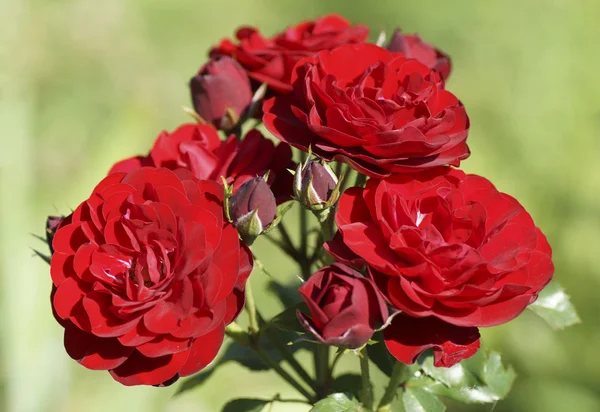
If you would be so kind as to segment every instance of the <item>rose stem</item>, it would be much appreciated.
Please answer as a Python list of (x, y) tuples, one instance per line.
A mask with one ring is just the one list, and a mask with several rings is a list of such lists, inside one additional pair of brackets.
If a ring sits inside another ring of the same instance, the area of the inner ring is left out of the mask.
[(246, 300), (245, 305), (245, 309), (248, 314), (249, 322), (249, 329), (252, 335), (256, 335), (259, 331), (259, 327), (255, 302), (252, 292), (251, 286), (251, 282), (248, 280), (246, 283), (245, 290)]
[(241, 345), (250, 347), (261, 359), (266, 364), (269, 366), (286, 381), (289, 385), (293, 387), (307, 399), (310, 403), (314, 403), (316, 400), (315, 396), (308, 391), (288, 373), (259, 346), (257, 340), (247, 334), (237, 323), (234, 322), (226, 327), (225, 331), (228, 336)]
[(378, 407), (377, 412), (390, 412), (392, 403), (396, 394), (398, 388), (402, 382), (404, 377), (404, 364), (396, 361), (393, 368), (389, 383), (381, 400)]
[[(289, 350), (287, 345), (283, 343), (277, 334), (271, 332), (271, 329), (267, 327), (263, 328), (263, 332), (266, 337), (283, 358), (287, 361), (297, 374), (313, 389), (315, 389), (315, 383), (314, 379), (310, 376)], [(259, 320), (264, 321), (259, 312), (258, 314)]]
[(370, 377), (369, 362), (369, 358), (365, 346), (359, 353), (360, 364), (361, 374), (361, 393), (360, 395), (362, 404), (368, 409), (371, 410), (373, 406), (373, 389), (371, 383)]
[(317, 395), (321, 398), (325, 398), (327, 396), (329, 389), (329, 382), (330, 378), (329, 367), (329, 346), (322, 344), (318, 344), (315, 349), (314, 356), (315, 369), (316, 379)]

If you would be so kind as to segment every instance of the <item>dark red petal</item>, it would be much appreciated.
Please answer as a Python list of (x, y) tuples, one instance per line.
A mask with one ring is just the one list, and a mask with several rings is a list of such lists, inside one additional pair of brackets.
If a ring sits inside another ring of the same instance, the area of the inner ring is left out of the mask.
[(144, 385), (159, 385), (174, 378), (183, 364), (185, 363), (189, 355), (188, 351), (156, 358), (152, 358), (146, 357), (137, 351), (134, 351), (124, 364), (110, 371), (113, 378), (125, 386)]
[(421, 318), (415, 318), (400, 314), (394, 317), (391, 324), (384, 331), (385, 344), (392, 355), (401, 362), (408, 364), (413, 364), (425, 350), (433, 348), (434, 358), (434, 366), (439, 367), (450, 367), (459, 362), (470, 357), (476, 353), (480, 345), (480, 336), (477, 328), (471, 327), (460, 327), (452, 325), (433, 317)]
[(65, 328), (64, 342), (65, 348), (70, 357), (89, 369), (100, 370), (107, 370), (115, 368), (124, 363), (133, 351), (133, 348), (126, 347), (120, 344), (116, 338), (100, 338), (81, 330), (68, 322)]

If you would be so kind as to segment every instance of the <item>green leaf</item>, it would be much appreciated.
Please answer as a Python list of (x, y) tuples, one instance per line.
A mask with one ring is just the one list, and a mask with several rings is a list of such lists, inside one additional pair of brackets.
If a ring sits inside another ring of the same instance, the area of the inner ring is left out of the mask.
[(222, 412), (261, 412), (267, 404), (271, 402), (270, 400), (239, 398), (241, 399), (236, 399), (229, 402), (223, 407)]
[(361, 406), (357, 400), (350, 397), (344, 393), (335, 393), (316, 403), (309, 412), (369, 412), (365, 408)]
[(487, 354), (481, 349), (475, 356), (449, 368), (437, 368), (433, 366), (433, 357), (429, 356), (421, 361), (422, 372), (427, 376), (413, 377), (408, 384), (417, 385), (432, 393), (466, 403), (493, 403), (506, 397), (516, 376), (514, 370), (510, 367), (506, 367), (502, 364), (500, 356), (496, 353)]
[(489, 388), (502, 399), (506, 397), (508, 394), (516, 377), (516, 374), (511, 366), (506, 367), (502, 364), (500, 355), (498, 353), (492, 352), (485, 363), (483, 369), (483, 379)]
[(367, 353), (370, 359), (383, 373), (389, 377), (391, 375), (393, 367), (396, 361), (390, 354), (385, 345), (382, 332), (377, 332), (372, 339), (377, 342), (367, 345)]
[(581, 321), (569, 297), (561, 286), (555, 282), (552, 282), (543, 289), (538, 298), (529, 308), (548, 323), (553, 329), (558, 330), (581, 322)]
[(419, 387), (406, 387), (402, 397), (404, 407), (406, 412), (443, 412), (446, 408), (444, 404), (433, 394)]

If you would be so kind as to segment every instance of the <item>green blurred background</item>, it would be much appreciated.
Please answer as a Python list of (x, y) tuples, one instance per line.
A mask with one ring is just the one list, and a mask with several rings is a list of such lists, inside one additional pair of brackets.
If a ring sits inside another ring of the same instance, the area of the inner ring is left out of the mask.
[[(571, 294), (584, 323), (556, 334), (530, 312), (509, 324), (483, 332), (485, 346), (499, 350), (520, 374), (509, 398), (495, 406), (464, 407), (453, 404), (450, 411), (525, 411), (529, 412), (600, 411), (600, 269), (596, 260), (600, 252), (600, 107), (599, 1), (595, 0), (416, 1), (284, 0), (225, 1), (213, 0), (7, 0), (0, 9), (0, 280), (0, 350), (0, 409), (8, 412), (151, 411), (217, 411), (228, 398), (243, 396), (295, 395), (271, 373), (249, 373), (229, 364), (218, 371), (204, 387), (173, 398), (175, 388), (123, 388), (103, 372), (88, 371), (71, 360), (62, 349), (62, 331), (52, 318), (48, 297), (51, 285), (46, 264), (33, 257), (30, 247), (44, 247), (29, 235), (42, 232), (46, 214), (67, 213), (86, 197), (116, 159), (147, 151), (157, 133), (189, 120), (180, 107), (189, 104), (187, 80), (205, 60), (208, 47), (243, 24), (257, 25), (268, 35), (298, 21), (334, 12), (370, 26), (374, 39), (382, 28), (389, 32), (398, 25), (409, 32), (416, 32), (452, 55), (454, 70), (448, 86), (465, 104), (472, 121), (469, 141), (473, 154), (463, 165), (467, 171), (482, 174), (523, 203), (549, 238), (555, 252), (556, 278)], [(295, 270), (260, 244), (257, 251), (271, 271), (283, 280), (292, 277)], [(278, 307), (259, 294), (259, 304), (274, 314)], [(287, 404), (272, 411), (304, 411), (308, 409)], [(252, 280), (258, 290), (266, 277), (256, 272)], [(353, 368), (358, 361), (348, 356), (342, 367)]]

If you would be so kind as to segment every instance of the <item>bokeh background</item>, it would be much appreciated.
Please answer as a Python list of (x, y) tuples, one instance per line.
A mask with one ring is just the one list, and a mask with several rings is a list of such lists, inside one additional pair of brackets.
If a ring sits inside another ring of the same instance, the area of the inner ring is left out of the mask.
[[(494, 406), (452, 406), (449, 411), (576, 412), (600, 411), (600, 264), (600, 87), (598, 42), (600, 38), (600, 3), (596, 0), (415, 1), (287, 0), (222, 1), (218, 0), (4, 0), (0, 14), (0, 305), (0, 410), (10, 412), (153, 411), (218, 411), (228, 398), (243, 396), (295, 395), (271, 373), (250, 373), (228, 363), (205, 386), (173, 398), (175, 388), (123, 388), (106, 373), (85, 370), (69, 358), (62, 348), (62, 331), (52, 318), (48, 298), (51, 284), (46, 264), (34, 257), (30, 247), (43, 248), (29, 233), (41, 234), (47, 214), (67, 213), (88, 195), (116, 159), (147, 151), (158, 132), (190, 120), (180, 107), (189, 104), (187, 80), (205, 60), (208, 47), (243, 24), (257, 25), (268, 35), (300, 20), (334, 12), (370, 26), (375, 39), (380, 31), (401, 27), (408, 32), (416, 32), (452, 55), (454, 70), (447, 87), (463, 100), (473, 123), (469, 139), (473, 154), (463, 165), (467, 171), (482, 174), (523, 203), (546, 234), (555, 251), (556, 279), (568, 289), (584, 322), (557, 334), (529, 312), (507, 325), (483, 332), (485, 345), (503, 353), (519, 374), (510, 397)], [(277, 278), (292, 279), (294, 269), (259, 243), (258, 253)], [(267, 295), (258, 294), (266, 313), (275, 313), (278, 307)], [(305, 407), (287, 404), (272, 411), (306, 411)], [(251, 280), (259, 290), (266, 276), (256, 272)], [(348, 356), (342, 367), (351, 368), (356, 361)]]

